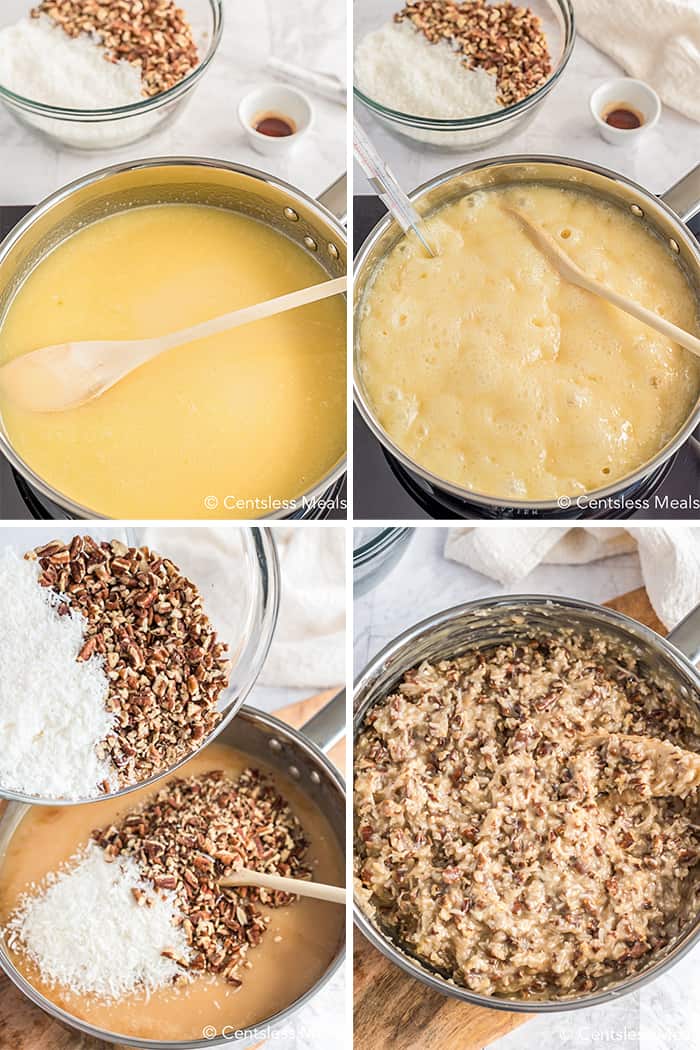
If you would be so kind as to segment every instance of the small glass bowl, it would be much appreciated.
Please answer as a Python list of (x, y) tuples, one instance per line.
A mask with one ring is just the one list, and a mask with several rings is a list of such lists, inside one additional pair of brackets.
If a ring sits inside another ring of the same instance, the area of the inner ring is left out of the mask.
[[(190, 569), (187, 559), (192, 557), (192, 532), (199, 534), (204, 530), (164, 526), (155, 530), (147, 527), (127, 527), (87, 523), (51, 524), (37, 526), (9, 526), (0, 537), (0, 550), (10, 547), (20, 556), (55, 539), (67, 543), (76, 535), (89, 535), (98, 542), (118, 540), (130, 546), (147, 546), (175, 562), (183, 573), (193, 579), (202, 596), (204, 608), (221, 641), (227, 643), (231, 669), (227, 686), (220, 695), (217, 707), (222, 715), (221, 721), (192, 751), (172, 766), (164, 768), (146, 780), (88, 798), (42, 798), (0, 786), (0, 798), (34, 805), (67, 806), (121, 797), (167, 777), (209, 744), (230, 724), (252, 690), (265, 662), (277, 623), (280, 591), (280, 569), (273, 533), (266, 527), (228, 526), (225, 551), (217, 541), (204, 557), (198, 540), (196, 572)], [(230, 587), (229, 574), (222, 572), (223, 557), (237, 559), (236, 587)]]
[[(0, 99), (19, 122), (58, 143), (79, 150), (105, 150), (119, 148), (141, 139), (172, 122), (182, 111), (215, 54), (221, 39), (223, 24), (223, 0), (180, 0), (179, 4), (191, 26), (200, 57), (199, 65), (178, 83), (163, 93), (126, 106), (104, 109), (78, 110), (52, 106), (23, 97), (0, 85)], [(4, 0), (0, 17), (0, 29), (13, 24), (28, 14), (31, 5), (29, 0)]]
[(383, 580), (392, 570), (402, 557), (414, 531), (413, 528), (367, 528), (354, 528), (353, 567), (353, 580), (355, 597), (365, 594)]
[[(477, 149), (524, 129), (534, 116), (539, 106), (559, 80), (571, 56), (575, 38), (575, 21), (571, 0), (522, 0), (540, 18), (547, 38), (553, 70), (548, 79), (533, 93), (516, 104), (487, 115), (461, 119), (437, 119), (408, 114), (388, 108), (365, 95), (358, 87), (354, 86), (354, 95), (386, 128), (402, 137), (446, 151)], [(369, 33), (375, 31), (391, 20), (401, 6), (399, 0), (354, 0), (354, 27), (356, 46)]]

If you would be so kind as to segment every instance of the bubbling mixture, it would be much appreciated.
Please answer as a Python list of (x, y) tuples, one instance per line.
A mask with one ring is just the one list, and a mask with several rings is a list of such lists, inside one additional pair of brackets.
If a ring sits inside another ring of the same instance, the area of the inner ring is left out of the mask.
[[(295, 500), (321, 480), (344, 455), (346, 390), (345, 299), (339, 296), (171, 350), (138, 369), (102, 396), (78, 409), (45, 415), (20, 410), (0, 397), (0, 410), (9, 437), (19, 455), (49, 485), (86, 507), (111, 518), (251, 518), (279, 509), (274, 501)], [(317, 261), (287, 238), (255, 220), (216, 207), (168, 204), (136, 208), (91, 224), (61, 243), (31, 272), (10, 305), (0, 331), (0, 364), (40, 347), (68, 341), (135, 339), (161, 335), (328, 279)]]
[(361, 303), (358, 331), (360, 376), (377, 420), (392, 440), (413, 460), (442, 479), (478, 493), (512, 500), (546, 500), (585, 494), (624, 477), (654, 457), (676, 433), (696, 404), (700, 391), (700, 363), (686, 350), (604, 301), (562, 280), (531, 242), (507, 207), (516, 207), (556, 238), (584, 272), (693, 333), (700, 332), (696, 300), (684, 273), (663, 244), (643, 224), (614, 205), (583, 192), (538, 184), (475, 192), (443, 208), (428, 220), (438, 258), (428, 259), (414, 238), (404, 238), (388, 254)]
[[(37, 967), (22, 951), (9, 949), (11, 960), (27, 980), (50, 1001), (83, 1021), (128, 1038), (153, 1039), (164, 1042), (200, 1039), (208, 1026), (219, 1032), (252, 1027), (296, 1001), (321, 978), (342, 944), (345, 910), (337, 905), (301, 897), (283, 907), (258, 904), (258, 910), (269, 923), (261, 937), (251, 938), (251, 948), (239, 973), (241, 981), (227, 979), (226, 971), (195, 973), (187, 983), (167, 985), (149, 993), (134, 992), (118, 999), (102, 999), (43, 981)], [(127, 798), (63, 808), (35, 807), (22, 819), (2, 859), (0, 878), (0, 927), (4, 927), (17, 908), (19, 900), (64, 865), (89, 842), (95, 828), (103, 829), (105, 842), (116, 843), (119, 826), (129, 827), (129, 813), (161, 792), (162, 787), (141, 789)], [(257, 760), (217, 743), (180, 768), (179, 777), (190, 778), (219, 770), (228, 777), (238, 778), (252, 765), (271, 780), (301, 824), (306, 845), (304, 864), (318, 881), (340, 885), (344, 882), (342, 855), (330, 825), (298, 787)], [(148, 840), (143, 847), (150, 866), (158, 864), (157, 844)], [(195, 928), (195, 948), (201, 951), (207, 940), (198, 922)], [(218, 824), (214, 818), (202, 827), (213, 835)], [(180, 839), (185, 843), (193, 828), (188, 825)], [(119, 838), (128, 852), (128, 832)], [(131, 853), (143, 861), (138, 851)]]

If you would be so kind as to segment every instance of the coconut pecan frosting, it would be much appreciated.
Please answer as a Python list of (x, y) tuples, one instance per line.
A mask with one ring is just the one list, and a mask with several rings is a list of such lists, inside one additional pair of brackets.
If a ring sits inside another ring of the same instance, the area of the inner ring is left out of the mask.
[(596, 989), (645, 968), (651, 956), (674, 940), (687, 917), (697, 912), (700, 844), (697, 817), (700, 768), (698, 727), (666, 686), (651, 680), (633, 656), (610, 652), (604, 639), (571, 638), (507, 645), (415, 668), (406, 674), (395, 692), (371, 710), (357, 744), (355, 761), (356, 875), (359, 896), (373, 920), (419, 961), (457, 983), (481, 994), (522, 998), (564, 997)]

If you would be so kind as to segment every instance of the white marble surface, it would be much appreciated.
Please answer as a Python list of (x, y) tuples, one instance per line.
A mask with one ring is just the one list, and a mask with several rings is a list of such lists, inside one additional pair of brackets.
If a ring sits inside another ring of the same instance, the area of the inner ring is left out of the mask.
[[(424, 617), (452, 605), (493, 594), (527, 592), (574, 596), (601, 603), (643, 584), (637, 554), (624, 555), (581, 566), (542, 565), (525, 580), (507, 589), (476, 572), (442, 557), (446, 530), (424, 525), (417, 528), (400, 564), (376, 588), (357, 600), (354, 606), (354, 656), (356, 673), (387, 643), (403, 630)], [(694, 950), (668, 973), (634, 994), (608, 1006), (537, 1017), (491, 1045), (491, 1050), (596, 1050), (600, 1047), (618, 1047), (622, 1050), (690, 1050), (700, 1047), (700, 1004), (694, 991), (700, 981), (700, 948)]]
[[(363, 125), (403, 186), (409, 191), (439, 173), (463, 163), (489, 156), (523, 153), (555, 154), (590, 161), (623, 173), (656, 193), (663, 193), (700, 160), (700, 125), (665, 107), (657, 126), (646, 133), (634, 148), (613, 146), (603, 141), (593, 123), (588, 106), (589, 95), (604, 80), (621, 74), (620, 67), (579, 37), (576, 43), (567, 70), (538, 111), (532, 123), (523, 131), (483, 149), (470, 152), (438, 152), (397, 137), (382, 127), (365, 108), (358, 104), (358, 114)], [(371, 192), (365, 178), (355, 164), (354, 189), (355, 194)]]
[(322, 191), (345, 171), (346, 161), (345, 107), (309, 93), (315, 112), (315, 125), (301, 143), (282, 158), (262, 157), (248, 145), (237, 118), (237, 103), (246, 92), (274, 78), (263, 68), (271, 55), (320, 71), (345, 75), (346, 45), (346, 0), (257, 0), (253, 3), (224, 0), (225, 24), (220, 48), (180, 119), (173, 126), (133, 145), (110, 151), (78, 152), (53, 145), (16, 122), (4, 107), (0, 107), (0, 205), (33, 204), (71, 180), (101, 167), (138, 158), (172, 155), (204, 156), (246, 164), (275, 174), (314, 196)]

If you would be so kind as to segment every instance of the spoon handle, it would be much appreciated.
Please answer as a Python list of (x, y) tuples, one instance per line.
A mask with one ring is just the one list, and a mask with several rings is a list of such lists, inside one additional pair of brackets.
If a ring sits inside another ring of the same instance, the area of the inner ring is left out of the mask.
[(346, 891), (344, 887), (337, 887), (305, 880), (289, 878), (262, 873), (247, 869), (242, 869), (220, 880), (218, 885), (222, 888), (228, 888), (240, 886), (255, 886), (261, 888), (343, 904), (346, 902)]
[(343, 276), (292, 292), (266, 301), (242, 308), (198, 324), (149, 341), (151, 348), (150, 355), (154, 356), (166, 350), (233, 329), (237, 327), (340, 294), (347, 290), (347, 277)]
[(666, 319), (636, 302), (618, 293), (614, 290), (587, 277), (577, 282), (583, 288), (605, 299), (620, 309), (679, 344), (700, 357), (700, 339)]
[(700, 339), (631, 299), (587, 275), (562, 248), (560, 244), (545, 230), (531, 220), (518, 209), (508, 207), (505, 210), (516, 218), (525, 232), (538, 250), (546, 257), (550, 264), (564, 279), (586, 291), (603, 299), (692, 352), (700, 357)]

